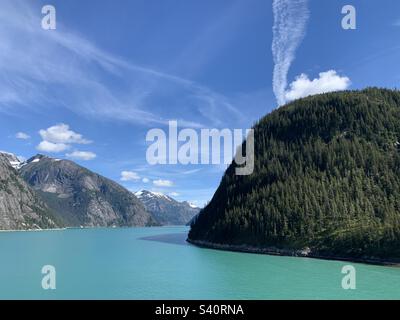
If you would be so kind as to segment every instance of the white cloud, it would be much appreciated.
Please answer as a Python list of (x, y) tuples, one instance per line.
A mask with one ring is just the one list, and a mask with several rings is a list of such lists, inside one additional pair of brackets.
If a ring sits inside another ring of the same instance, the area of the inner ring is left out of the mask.
[(144, 183), (149, 183), (150, 180), (147, 178), (143, 178), (142, 181)]
[(285, 92), (285, 100), (286, 102), (311, 95), (330, 92), (334, 91), (345, 90), (350, 86), (351, 82), (349, 78), (345, 76), (339, 76), (335, 70), (330, 70), (328, 71), (319, 73), (319, 77), (315, 79), (310, 80), (306, 74), (302, 74), (295, 79), (290, 85), (290, 89)]
[[(43, 140), (37, 147), (38, 151), (53, 153), (58, 153), (70, 149), (72, 144), (89, 144), (93, 142), (83, 138), (83, 136), (71, 130), (68, 124), (58, 124), (53, 126), (46, 129), (41, 129), (39, 133)], [(75, 151), (67, 155), (69, 157), (81, 160), (93, 160), (96, 156), (93, 152), (81, 151)]]
[(31, 138), (30, 135), (27, 134), (23, 132), (19, 132), (17, 133), (16, 133), (15, 137), (17, 138), (15, 139), (27, 140)]
[(51, 127), (45, 130), (40, 130), (39, 133), (44, 141), (55, 143), (74, 144), (90, 144), (91, 141), (84, 139), (81, 134), (79, 134), (71, 130), (70, 129), (69, 125), (61, 123)]
[(309, 16), (309, 12), (307, 6), (308, 0), (273, 0), (273, 13), (274, 17), (272, 50), (274, 63), (273, 80), (273, 90), (279, 106), (285, 104), (285, 92), (287, 85), (287, 75), (291, 65), (295, 58), (295, 53), (297, 49), (304, 37), (307, 23)]
[(174, 185), (172, 181), (168, 180), (164, 180), (160, 179), (158, 180), (154, 180), (153, 183), (155, 186), (160, 187), (172, 187)]
[(66, 154), (67, 157), (70, 158), (74, 159), (79, 160), (87, 161), (95, 159), (97, 156), (95, 153), (87, 151), (74, 151), (71, 153)]
[(43, 141), (37, 146), (37, 150), (44, 152), (55, 153), (63, 152), (64, 151), (68, 149), (69, 149), (69, 145), (68, 145), (61, 143), (54, 143), (47, 141)]
[(170, 195), (168, 196), (174, 197), (178, 197), (180, 194), (176, 192), (172, 192), (168, 194)]
[(139, 175), (135, 172), (131, 171), (122, 171), (121, 174), (121, 181), (136, 181), (141, 179)]

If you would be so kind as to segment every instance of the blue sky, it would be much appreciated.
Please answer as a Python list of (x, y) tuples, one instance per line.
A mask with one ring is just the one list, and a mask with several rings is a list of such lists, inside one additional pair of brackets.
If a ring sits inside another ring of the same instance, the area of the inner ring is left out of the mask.
[[(274, 71), (287, 80), (284, 95), (296, 97), (299, 91), (312, 93), (324, 87), (357, 89), (372, 86), (396, 88), (400, 82), (400, 2), (395, 0), (332, 1), (296, 0), (309, 12), (300, 16), (294, 7), (293, 19), (303, 18), (303, 29), (280, 31), (296, 37), (297, 43), (287, 72), (274, 62), (272, 50), (274, 21), (272, 0), (166, 0), (139, 1), (133, 0), (62, 0), (42, 1), (0, 0), (0, 149), (28, 157), (40, 152), (59, 158), (69, 158), (90, 169), (116, 181), (133, 191), (143, 189), (158, 191), (201, 205), (210, 200), (223, 174), (224, 166), (196, 165), (167, 165), (149, 166), (146, 160), (146, 133), (152, 128), (166, 129), (167, 120), (178, 120), (179, 128), (249, 128), (258, 119), (278, 106), (273, 87)], [(41, 29), (41, 7), (46, 4), (53, 4), (57, 11), (57, 30)], [(348, 3), (357, 9), (357, 30), (343, 30), (341, 26), (341, 8)], [(120, 179), (123, 171), (130, 172), (129, 179)], [(276, 43), (286, 48), (281, 39), (275, 38)]]

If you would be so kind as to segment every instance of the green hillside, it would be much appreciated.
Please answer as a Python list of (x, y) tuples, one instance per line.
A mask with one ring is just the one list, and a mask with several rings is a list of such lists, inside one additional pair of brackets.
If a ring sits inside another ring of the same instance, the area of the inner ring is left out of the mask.
[(255, 126), (255, 170), (251, 176), (235, 176), (235, 165), (229, 166), (212, 200), (192, 225), (189, 240), (234, 245), (245, 245), (263, 248), (272, 247), (288, 249), (299, 249), (310, 248), (313, 254), (346, 257), (400, 258), (400, 92), (372, 88), (367, 90), (324, 94), (301, 99), (276, 110), (259, 121)]

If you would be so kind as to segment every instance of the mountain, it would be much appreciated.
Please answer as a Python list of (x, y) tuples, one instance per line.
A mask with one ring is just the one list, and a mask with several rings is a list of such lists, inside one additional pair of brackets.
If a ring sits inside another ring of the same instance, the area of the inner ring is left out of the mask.
[(400, 92), (373, 88), (360, 91), (350, 91), (318, 95), (298, 100), (276, 110), (260, 120), (254, 127), (255, 135), (255, 172), (248, 176), (235, 176), (235, 163), (228, 168), (212, 200), (202, 211), (191, 227), (188, 241), (207, 246), (218, 246), (222, 248), (247, 248), (254, 251), (300, 253), (304, 255), (356, 259), (400, 259)]
[(20, 162), (17, 157), (9, 153), (0, 152), (0, 230), (14, 230), (35, 229), (56, 228), (63, 225), (53, 215), (50, 209), (46, 206), (44, 202), (40, 200), (35, 191), (27, 185), (25, 181), (19, 177), (17, 170), (15, 168), (19, 167)]
[(1, 157), (7, 161), (14, 169), (19, 170), (25, 163), (25, 161), (24, 161), (15, 155), (15, 154), (4, 151), (0, 151), (0, 153)]
[(170, 197), (160, 193), (152, 192), (143, 190), (136, 193), (135, 194), (142, 202), (148, 212), (150, 212), (156, 221), (163, 225), (185, 225), (201, 210), (193, 205), (185, 201), (183, 202), (179, 202)]
[(37, 155), (26, 162), (19, 171), (21, 176), (39, 195), (43, 202), (45, 202), (65, 225), (71, 227), (77, 227), (81, 226), (92, 227), (123, 226), (146, 226), (155, 224), (153, 218), (145, 209), (140, 201), (130, 192), (118, 184), (70, 161), (50, 158), (42, 155)]

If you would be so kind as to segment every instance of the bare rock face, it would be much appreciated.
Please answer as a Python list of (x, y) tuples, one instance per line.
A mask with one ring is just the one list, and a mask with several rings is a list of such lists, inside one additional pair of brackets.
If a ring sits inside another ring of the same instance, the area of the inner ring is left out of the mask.
[(38, 155), (28, 160), (20, 170), (20, 175), (32, 188), (36, 190), (40, 197), (66, 226), (73, 227), (83, 226), (87, 227), (134, 226), (145, 226), (154, 225), (155, 221), (135, 195), (116, 183), (70, 161), (50, 158), (42, 155)]
[(52, 215), (51, 211), (39, 197), (36, 193), (24, 180), (20, 178), (17, 171), (13, 166), (17, 166), (18, 159), (10, 154), (0, 153), (0, 230), (15, 230), (38, 229), (54, 228), (61, 227), (63, 223), (55, 222), (58, 220)]

